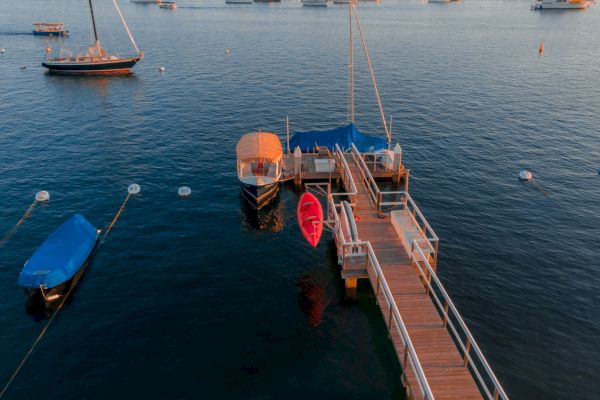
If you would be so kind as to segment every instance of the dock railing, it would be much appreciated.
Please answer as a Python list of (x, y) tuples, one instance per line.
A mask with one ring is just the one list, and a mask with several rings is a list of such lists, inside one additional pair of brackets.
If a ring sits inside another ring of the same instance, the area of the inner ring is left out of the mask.
[[(343, 244), (344, 254), (353, 252), (356, 247), (360, 248), (366, 255), (366, 269), (372, 272), (371, 277), (378, 301), (381, 293), (385, 302), (385, 307), (388, 311), (387, 319), (388, 331), (391, 336), (396, 333), (399, 339), (403, 357), (400, 361), (403, 373), (403, 382), (406, 386), (409, 392), (408, 398), (415, 399), (433, 400), (434, 397), (406, 327), (394, 299), (370, 242), (366, 241), (361, 241), (357, 242), (347, 242)], [(416, 387), (414, 385), (411, 381), (416, 381)], [(408, 378), (409, 374), (413, 379)]]
[(356, 201), (357, 189), (354, 182), (350, 169), (345, 158), (344, 153), (340, 148), (337, 143), (335, 146), (334, 158), (343, 184), (346, 192), (342, 193), (332, 193), (332, 195), (337, 196), (347, 196), (350, 204), (354, 208), (356, 205)]
[(442, 319), (443, 326), (447, 328), (458, 347), (464, 362), (464, 366), (469, 368), (474, 376), (479, 387), (487, 399), (494, 400), (502, 399), (508, 400), (508, 396), (492, 370), (475, 339), (468, 328), (464, 320), (452, 301), (442, 283), (418, 243), (415, 239), (412, 243), (410, 255), (411, 262), (417, 269), (425, 288), (427, 294), (434, 300), (434, 304)]
[[(435, 400), (432, 392), (405, 325), (370, 242), (366, 241), (347, 241), (342, 219), (339, 218), (338, 209), (343, 206), (335, 201), (332, 192), (327, 198), (327, 215), (338, 248), (338, 260), (343, 265), (346, 258), (361, 255), (365, 256), (366, 270), (371, 271), (375, 281), (374, 284), (376, 295), (382, 294), (388, 311), (388, 330), (391, 336), (394, 330), (400, 340), (403, 351), (403, 358), (400, 362), (403, 372), (403, 380), (410, 393), (409, 398), (429, 400)], [(416, 381), (416, 388), (411, 381)], [(409, 379), (407, 375), (410, 375), (413, 379)]]

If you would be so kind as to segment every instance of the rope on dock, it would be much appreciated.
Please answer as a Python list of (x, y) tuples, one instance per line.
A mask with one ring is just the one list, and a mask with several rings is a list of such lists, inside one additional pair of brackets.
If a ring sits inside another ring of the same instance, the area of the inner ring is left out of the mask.
[(35, 207), (38, 203), (47, 201), (51, 197), (47, 191), (41, 191), (36, 194), (34, 201), (30, 205), (26, 211), (16, 224), (10, 229), (0, 241), (0, 247), (4, 246), (14, 235), (18, 229), (29, 217), (32, 213)]
[[(47, 322), (13, 373), (0, 393), (0, 399), (2, 399), (23, 367), (26, 363), (38, 344), (47, 332), (50, 326), (63, 307), (76, 285), (72, 285), (63, 297), (59, 305)], [(140, 188), (139, 185), (133, 184), (128, 187), (128, 193), (125, 199), (114, 218), (108, 226), (102, 238), (90, 255), (90, 256), (82, 268), (82, 274), (88, 266), (101, 245), (102, 244), (122, 213), (131, 196), (140, 192)]]

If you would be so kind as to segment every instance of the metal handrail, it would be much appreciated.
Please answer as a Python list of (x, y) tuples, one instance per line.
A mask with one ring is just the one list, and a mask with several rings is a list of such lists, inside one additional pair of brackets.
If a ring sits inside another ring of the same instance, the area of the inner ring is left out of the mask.
[(343, 247), (352, 246), (366, 246), (369, 260), (375, 272), (377, 280), (377, 286), (376, 290), (379, 291), (379, 285), (383, 290), (384, 296), (390, 308), (390, 313), (388, 323), (391, 330), (392, 317), (394, 321), (404, 345), (405, 357), (409, 358), (411, 368), (417, 380), (423, 399), (430, 400), (434, 400), (433, 394), (411, 340), (409, 334), (395, 302), (393, 296), (382, 271), (374, 251), (369, 241), (358, 241), (356, 242), (349, 242), (343, 243)]
[(358, 169), (361, 175), (366, 187), (368, 190), (372, 200), (376, 206), (378, 212), (380, 208), (379, 204), (380, 202), (380, 192), (378, 186), (361, 156), (360, 158), (360, 153), (354, 144), (355, 143), (351, 143), (351, 155), (358, 167)]
[[(478, 379), (481, 386), (487, 395), (488, 399), (498, 399), (499, 395), (503, 400), (508, 400), (508, 396), (492, 370), (475, 339), (468, 328), (461, 315), (452, 301), (445, 288), (418, 244), (414, 239), (411, 246), (411, 261), (415, 261), (417, 267), (429, 292), (434, 298), (443, 315), (444, 325), (449, 324), (451, 330), (460, 346), (463, 351), (465, 363), (470, 365)], [(494, 393), (490, 393), (488, 386), (481, 375), (473, 359), (469, 353), (472, 348), (494, 386)], [(451, 322), (449, 312), (450, 310), (457, 321), (465, 336), (466, 340), (464, 345), (452, 321)], [(442, 306), (441, 302), (436, 292), (431, 284), (431, 278), (436, 284), (438, 289), (442, 295), (445, 304)], [(429, 275), (426, 275), (421, 266), (421, 262), (424, 264)], [(415, 258), (414, 251), (420, 259)]]
[[(355, 198), (358, 192), (356, 187), (349, 167), (343, 153), (338, 144), (335, 145), (336, 149), (335, 154), (339, 159), (342, 166), (340, 173), (342, 180), (347, 191), (346, 193), (337, 193), (333, 195), (345, 195), (352, 199), (352, 203), (355, 203)], [(346, 182), (347, 180), (350, 187), (346, 187)]]

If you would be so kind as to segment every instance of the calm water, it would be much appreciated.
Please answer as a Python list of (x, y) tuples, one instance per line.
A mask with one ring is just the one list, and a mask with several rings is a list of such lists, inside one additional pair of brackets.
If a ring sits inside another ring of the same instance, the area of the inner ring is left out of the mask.
[[(256, 217), (240, 201), (235, 171), (234, 144), (243, 133), (259, 129), (284, 133), (284, 118), (289, 115), (293, 130), (334, 127), (346, 122), (347, 9), (336, 5), (325, 9), (304, 9), (299, 2), (235, 7), (218, 2), (181, 1), (175, 12), (123, 2), (122, 9), (146, 58), (129, 78), (80, 78), (47, 76), (39, 65), (46, 46), (58, 47), (61, 42), (30, 36), (30, 22), (65, 21), (72, 34), (64, 45), (76, 50), (89, 43), (90, 29), (85, 1), (0, 1), (0, 88), (0, 233), (9, 230), (27, 208), (36, 190), (50, 190), (52, 201), (36, 211), (0, 253), (0, 380), (3, 385), (44, 325), (26, 314), (23, 294), (15, 282), (23, 263), (45, 236), (73, 212), (83, 212), (95, 226), (106, 227), (124, 197), (127, 184), (137, 181), (142, 187), (93, 261), (70, 304), (62, 311), (8, 393), (10, 399), (200, 398), (263, 399), (294, 398), (401, 398), (400, 369), (369, 286), (361, 286), (356, 304), (346, 304), (329, 237), (315, 251), (302, 241), (293, 213), (299, 195), (287, 187), (273, 206)], [(361, 4), (360, 11), (387, 111), (394, 116), (394, 138), (403, 144), (406, 164), (412, 169), (411, 192), (441, 239), (439, 273), (510, 396), (516, 399), (580, 399), (600, 397), (600, 304), (599, 287), (600, 187), (600, 105), (600, 5), (583, 12), (531, 12), (527, 1), (466, 1), (444, 5), (387, 0), (380, 4)], [(357, 120), (362, 131), (381, 135), (382, 130), (363, 57), (358, 57)], [(129, 53), (127, 38), (108, 0), (96, 4), (103, 45), (114, 52)], [(538, 184), (521, 184), (515, 176), (523, 167), (533, 170)], [(194, 195), (185, 201), (175, 195), (179, 185), (190, 185)], [(546, 52), (540, 59), (536, 48), (543, 38)]]

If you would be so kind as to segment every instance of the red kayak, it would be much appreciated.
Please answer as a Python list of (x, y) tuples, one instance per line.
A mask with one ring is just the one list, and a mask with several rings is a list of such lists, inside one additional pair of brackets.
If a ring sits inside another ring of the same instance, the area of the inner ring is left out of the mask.
[(321, 237), (323, 229), (323, 212), (322, 207), (318, 199), (312, 193), (305, 192), (301, 197), (297, 209), (297, 216), (299, 225), (303, 235), (310, 244), (314, 247), (316, 247)]

